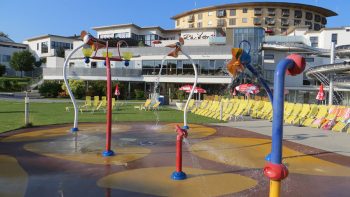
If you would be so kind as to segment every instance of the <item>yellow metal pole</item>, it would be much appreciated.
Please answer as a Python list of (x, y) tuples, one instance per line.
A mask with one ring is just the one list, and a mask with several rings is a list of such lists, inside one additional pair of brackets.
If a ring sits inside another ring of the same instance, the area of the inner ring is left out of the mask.
[(280, 197), (281, 181), (278, 181), (270, 180), (270, 192), (269, 197)]

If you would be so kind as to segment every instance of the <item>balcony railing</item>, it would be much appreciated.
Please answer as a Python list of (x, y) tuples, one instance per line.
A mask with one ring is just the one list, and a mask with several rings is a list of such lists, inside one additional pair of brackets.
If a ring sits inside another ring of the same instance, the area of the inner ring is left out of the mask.
[(192, 15), (188, 17), (188, 22), (194, 22), (194, 15)]
[(302, 36), (267, 36), (269, 37), (265, 37), (265, 42), (268, 43), (299, 43), (304, 44), (310, 46), (312, 46), (311, 45), (310, 41), (306, 39)]
[(261, 25), (262, 21), (260, 18), (254, 18), (254, 25)]
[(262, 10), (260, 9), (255, 9), (254, 11), (254, 15), (257, 16), (261, 16), (262, 14)]
[[(67, 76), (72, 76), (77, 77), (81, 76), (102, 77), (106, 77), (106, 69), (104, 68), (88, 68), (74, 67), (70, 67), (72, 68), (67, 68), (67, 72), (68, 70)], [(137, 77), (141, 76), (143, 70), (139, 69), (119, 68), (111, 68), (111, 74), (112, 76), (125, 77)], [(63, 73), (62, 67), (59, 67), (55, 68), (43, 68), (43, 76), (45, 77), (52, 76), (50, 77), (56, 76), (60, 77), (64, 74)]]

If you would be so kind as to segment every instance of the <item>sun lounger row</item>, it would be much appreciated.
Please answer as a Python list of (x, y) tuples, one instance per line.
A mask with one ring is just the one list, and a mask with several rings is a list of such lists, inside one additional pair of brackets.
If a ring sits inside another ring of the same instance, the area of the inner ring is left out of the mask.
[[(292, 103), (286, 102), (284, 106), (284, 123), (291, 124), (297, 126), (303, 126), (341, 132), (345, 131), (350, 133), (350, 107), (342, 106), (329, 106), (310, 104)], [(269, 101), (259, 100), (247, 100), (236, 98), (230, 100), (226, 99), (222, 99), (221, 101), (209, 100), (205, 100), (197, 107), (195, 107), (190, 111), (195, 114), (211, 118), (220, 119), (226, 121), (233, 119), (235, 120), (244, 119), (244, 116), (250, 116), (256, 119), (260, 119), (273, 120), (273, 110), (272, 105)]]

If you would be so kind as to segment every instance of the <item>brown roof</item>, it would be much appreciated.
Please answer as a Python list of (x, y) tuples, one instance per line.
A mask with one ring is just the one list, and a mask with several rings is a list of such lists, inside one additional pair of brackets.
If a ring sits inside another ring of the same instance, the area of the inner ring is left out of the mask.
[(233, 7), (255, 6), (265, 6), (282, 7), (286, 7), (303, 9), (313, 11), (321, 14), (325, 16), (326, 17), (335, 16), (339, 15), (337, 13), (331, 10), (324, 8), (316, 6), (304, 4), (297, 3), (279, 2), (244, 2), (240, 3), (224, 4), (222, 5), (212, 6), (200, 8), (189, 11), (184, 12), (179, 14), (172, 17), (170, 18), (175, 20), (184, 16), (192, 14), (199, 12), (212, 10), (219, 9), (223, 9)]

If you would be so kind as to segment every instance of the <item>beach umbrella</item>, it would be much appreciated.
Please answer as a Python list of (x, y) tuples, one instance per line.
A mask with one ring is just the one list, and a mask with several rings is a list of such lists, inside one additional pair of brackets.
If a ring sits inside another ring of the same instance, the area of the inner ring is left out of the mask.
[(235, 90), (236, 90), (242, 93), (247, 94), (256, 94), (260, 92), (259, 87), (253, 84), (242, 84), (238, 86), (236, 86)]
[(178, 89), (180, 90), (187, 91), (191, 91), (193, 87), (192, 85), (186, 85), (182, 86)]
[[(194, 90), (194, 93), (198, 93), (203, 94), (207, 93), (206, 90), (200, 87), (196, 87)], [(186, 89), (186, 93), (190, 93), (191, 91), (191, 89), (187, 90)]]
[(113, 93), (117, 96), (121, 95), (120, 94), (118, 83), (115, 88), (115, 93)]
[(316, 97), (316, 100), (322, 101), (325, 100), (325, 97), (323, 84), (321, 84), (319, 90), (319, 91)]

